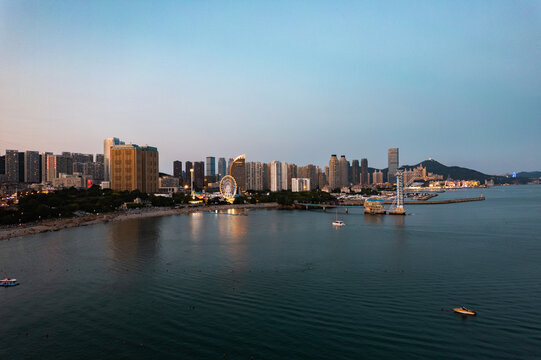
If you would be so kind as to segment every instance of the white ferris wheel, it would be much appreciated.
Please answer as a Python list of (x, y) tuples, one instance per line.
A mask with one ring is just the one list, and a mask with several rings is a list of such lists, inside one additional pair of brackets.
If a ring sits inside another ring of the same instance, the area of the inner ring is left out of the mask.
[(219, 189), (220, 187), (220, 192), (223, 197), (227, 199), (233, 199), (235, 196), (237, 192), (237, 185), (236, 181), (233, 176), (227, 175), (221, 179)]

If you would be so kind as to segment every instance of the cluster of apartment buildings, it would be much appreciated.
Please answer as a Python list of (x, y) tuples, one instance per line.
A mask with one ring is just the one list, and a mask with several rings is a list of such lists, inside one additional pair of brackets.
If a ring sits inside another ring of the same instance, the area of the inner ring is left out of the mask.
[(50, 152), (7, 150), (4, 156), (0, 156), (0, 184), (48, 184), (54, 186), (69, 186), (81, 187), (89, 182), (103, 180), (104, 174), (104, 156), (101, 154), (87, 154), (64, 152), (61, 154), (54, 154)]
[(376, 184), (391, 183), (396, 180), (394, 175), (399, 167), (398, 154), (398, 148), (391, 148), (388, 153), (389, 171), (386, 178), (381, 170), (368, 169), (368, 159), (354, 160), (350, 163), (343, 154), (339, 160), (336, 155), (332, 154), (328, 165), (322, 168), (313, 164), (301, 166), (294, 164), (280, 161), (264, 162), (247, 162), (244, 155), (234, 158), (230, 158), (226, 165), (225, 157), (208, 157), (203, 161), (194, 162), (186, 161), (184, 171), (182, 161), (178, 160), (173, 162), (173, 176), (160, 177), (160, 188), (169, 188), (172, 192), (176, 188), (194, 188), (200, 190), (211, 190), (216, 189), (221, 178), (226, 175), (230, 175), (234, 177), (240, 191), (258, 191), (269, 190), (274, 192), (283, 190), (300, 191), (309, 191), (319, 189), (328, 191), (353, 186), (365, 186)]
[(64, 152), (57, 154), (49, 152), (6, 150), (6, 154), (0, 157), (0, 184), (4, 187), (18, 189), (26, 187), (36, 189), (50, 186), (54, 188), (71, 187), (79, 188), (90, 187), (95, 184), (116, 190), (139, 190), (144, 192), (153, 193), (158, 191), (159, 185), (158, 181), (159, 165), (158, 151), (155, 147), (126, 144), (117, 138), (109, 138), (104, 140), (104, 154), (87, 154)]
[[(64, 152), (58, 155), (47, 152), (7, 150), (5, 155), (0, 158), (0, 183), (20, 183), (49, 185), (55, 187), (88, 187), (98, 183), (101, 187), (122, 191), (140, 190), (147, 193), (172, 192), (190, 189), (198, 191), (205, 190), (210, 191), (218, 189), (220, 180), (227, 175), (234, 176), (239, 192), (268, 190), (273, 191), (289, 190), (296, 191), (309, 191), (319, 189), (329, 191), (355, 186), (365, 186), (387, 182), (393, 183), (395, 179), (394, 175), (399, 166), (398, 155), (398, 148), (389, 149), (387, 179), (381, 170), (370, 169), (366, 158), (349, 162), (344, 155), (331, 155), (328, 166), (321, 167), (311, 164), (300, 166), (282, 161), (260, 162), (246, 162), (245, 154), (232, 158), (208, 156), (204, 161), (173, 161), (173, 176), (159, 173), (159, 154), (156, 147), (127, 144), (118, 138), (113, 137), (104, 140), (104, 153), (95, 155)], [(406, 177), (427, 176), (421, 168), (405, 172)]]

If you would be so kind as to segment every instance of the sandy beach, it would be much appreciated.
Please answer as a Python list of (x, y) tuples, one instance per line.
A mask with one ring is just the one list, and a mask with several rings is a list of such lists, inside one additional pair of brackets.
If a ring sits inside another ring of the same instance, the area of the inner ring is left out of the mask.
[(211, 212), (232, 209), (255, 209), (276, 208), (280, 205), (276, 203), (261, 203), (259, 204), (239, 204), (223, 205), (201, 206), (188, 206), (180, 208), (169, 208), (157, 207), (132, 210), (130, 211), (118, 211), (104, 214), (83, 216), (63, 219), (53, 219), (24, 224), (17, 226), (6, 226), (0, 227), (0, 240), (5, 240), (34, 234), (51, 231), (56, 231), (73, 227), (84, 226), (113, 221), (120, 221), (132, 219), (185, 214), (197, 212)]

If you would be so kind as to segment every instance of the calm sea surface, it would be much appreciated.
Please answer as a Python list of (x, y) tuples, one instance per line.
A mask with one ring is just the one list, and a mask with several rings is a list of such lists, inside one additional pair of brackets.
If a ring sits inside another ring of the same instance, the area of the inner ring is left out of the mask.
[[(0, 288), (0, 359), (251, 359), (400, 359), (496, 359), (541, 358), (541, 186), (514, 186), (482, 189), (487, 201), (446, 205), (408, 206), (409, 217), (366, 216), (357, 211), (337, 215), (348, 224), (339, 230), (331, 227), (336, 212), (259, 210), (249, 211), (246, 216), (205, 213), (108, 223), (42, 234), (0, 242), (0, 274), (18, 278), (21, 285), (14, 288)], [(477, 310), (478, 317), (465, 318), (446, 310), (463, 304)], [(467, 190), (443, 193), (434, 199), (477, 196), (482, 190)]]

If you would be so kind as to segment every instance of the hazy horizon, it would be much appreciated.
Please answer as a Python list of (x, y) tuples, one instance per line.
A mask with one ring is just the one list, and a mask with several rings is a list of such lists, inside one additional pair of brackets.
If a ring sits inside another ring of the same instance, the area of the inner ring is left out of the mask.
[(284, 161), (299, 164), (326, 165), (331, 154), (345, 154), (348, 160), (367, 158), (371, 167), (386, 168), (388, 147), (400, 148), (400, 164), (414, 165), (430, 157), (446, 165), (471, 168), (489, 174), (541, 170), (539, 139), (541, 128), (541, 2), (476, 1), (472, 2), (286, 2), (234, 2), (34, 1), (0, 1), (0, 152), (10, 149), (60, 152), (103, 153), (103, 139), (113, 136), (135, 144), (156, 146), (160, 153), (160, 171), (172, 173), (172, 161), (203, 160), (207, 156), (230, 158), (245, 152), (248, 161)]

